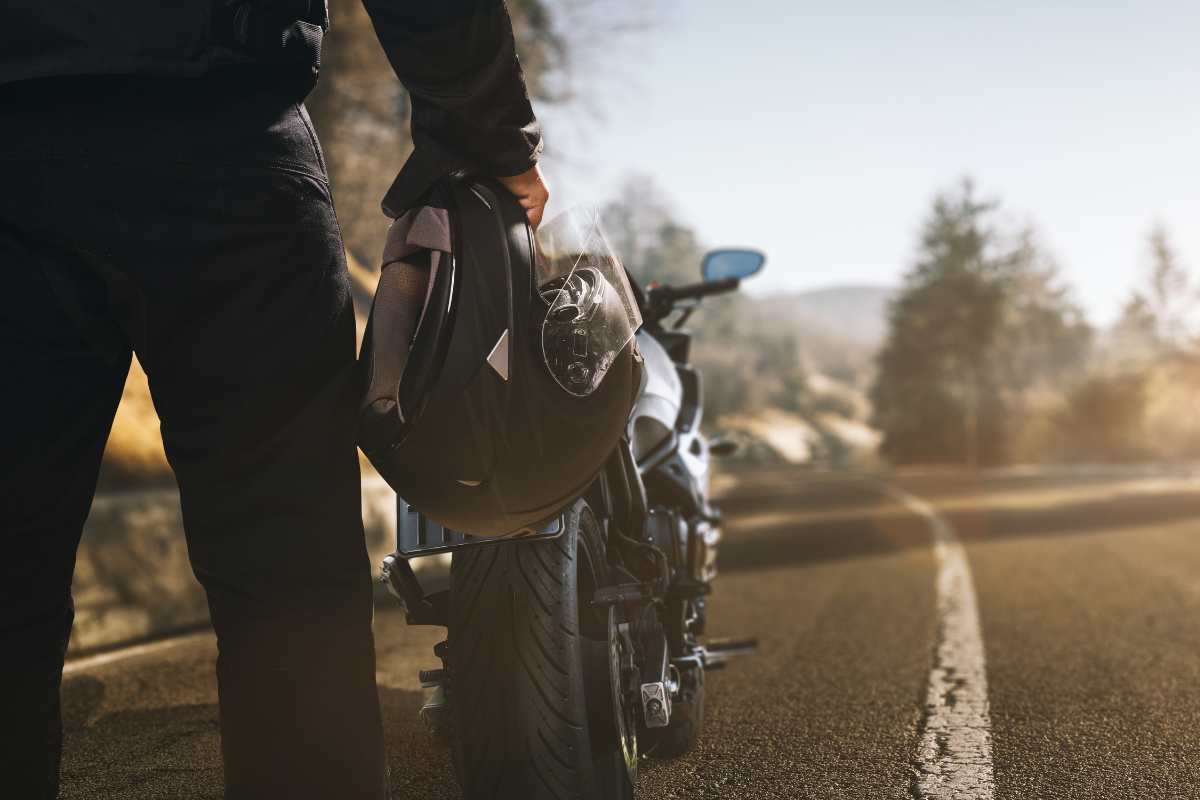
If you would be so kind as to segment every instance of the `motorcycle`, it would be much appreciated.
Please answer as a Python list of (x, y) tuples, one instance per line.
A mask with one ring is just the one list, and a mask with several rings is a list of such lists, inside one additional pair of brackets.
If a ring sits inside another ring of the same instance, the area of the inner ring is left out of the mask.
[[(420, 682), (431, 694), (420, 713), (437, 740), (450, 747), (459, 783), (466, 798), (581, 798), (605, 800), (631, 799), (639, 759), (680, 757), (694, 747), (704, 721), (705, 673), (754, 648), (753, 641), (706, 641), (704, 634), (721, 533), (721, 514), (709, 500), (710, 457), (733, 454), (735, 445), (703, 436), (701, 375), (690, 362), (691, 334), (683, 328), (702, 298), (732, 291), (763, 267), (765, 257), (756, 251), (727, 249), (709, 252), (702, 262), (703, 281), (689, 285), (640, 287), (630, 275), (644, 324), (635, 337), (646, 376), (623, 437), (587, 490), (559, 517), (519, 538), (487, 539), (445, 529), (398, 499), (397, 550), (383, 561), (382, 581), (403, 606), (408, 624), (445, 626), (448, 637), (433, 649), (443, 666), (420, 672)], [(410, 561), (439, 553), (452, 553), (449, 588), (426, 594)]]

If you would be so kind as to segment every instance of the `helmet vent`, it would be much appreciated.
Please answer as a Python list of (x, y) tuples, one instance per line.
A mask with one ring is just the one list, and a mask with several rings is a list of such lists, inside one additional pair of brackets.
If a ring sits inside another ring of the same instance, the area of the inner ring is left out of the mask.
[(509, 365), (509, 330), (505, 329), (487, 357), (487, 362), (504, 381), (508, 381), (510, 372)]

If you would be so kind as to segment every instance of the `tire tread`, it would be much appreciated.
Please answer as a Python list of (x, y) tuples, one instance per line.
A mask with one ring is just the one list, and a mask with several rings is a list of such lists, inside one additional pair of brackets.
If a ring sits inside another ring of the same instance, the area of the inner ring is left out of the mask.
[(598, 799), (592, 774), (574, 581), (575, 571), (574, 547), (582, 513), (578, 507), (568, 514), (568, 530), (558, 539), (468, 550), (455, 554), (452, 568), (448, 665), (451, 709), (455, 723), (454, 757), (461, 786), (468, 800), (518, 797), (530, 800)]

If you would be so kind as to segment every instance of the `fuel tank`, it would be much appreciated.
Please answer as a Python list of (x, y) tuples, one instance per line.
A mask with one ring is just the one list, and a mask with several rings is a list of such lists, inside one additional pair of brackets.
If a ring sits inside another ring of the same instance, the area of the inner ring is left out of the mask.
[(635, 337), (645, 362), (646, 385), (636, 404), (630, 422), (630, 437), (635, 458), (639, 462), (670, 439), (679, 418), (683, 402), (683, 387), (675, 365), (668, 353), (654, 337), (644, 331), (639, 331)]

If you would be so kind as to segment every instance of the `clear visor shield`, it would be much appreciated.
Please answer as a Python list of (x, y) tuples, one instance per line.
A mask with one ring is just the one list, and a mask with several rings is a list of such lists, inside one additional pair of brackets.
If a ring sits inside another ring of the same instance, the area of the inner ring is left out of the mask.
[(619, 353), (628, 345), (642, 321), (635, 296), (630, 288), (624, 268), (603, 233), (597, 208), (583, 206), (570, 209), (540, 226), (537, 232), (536, 280), (539, 294), (546, 308), (541, 337), (542, 350), (546, 366), (560, 386), (572, 395), (583, 397), (592, 393), (600, 384)]

